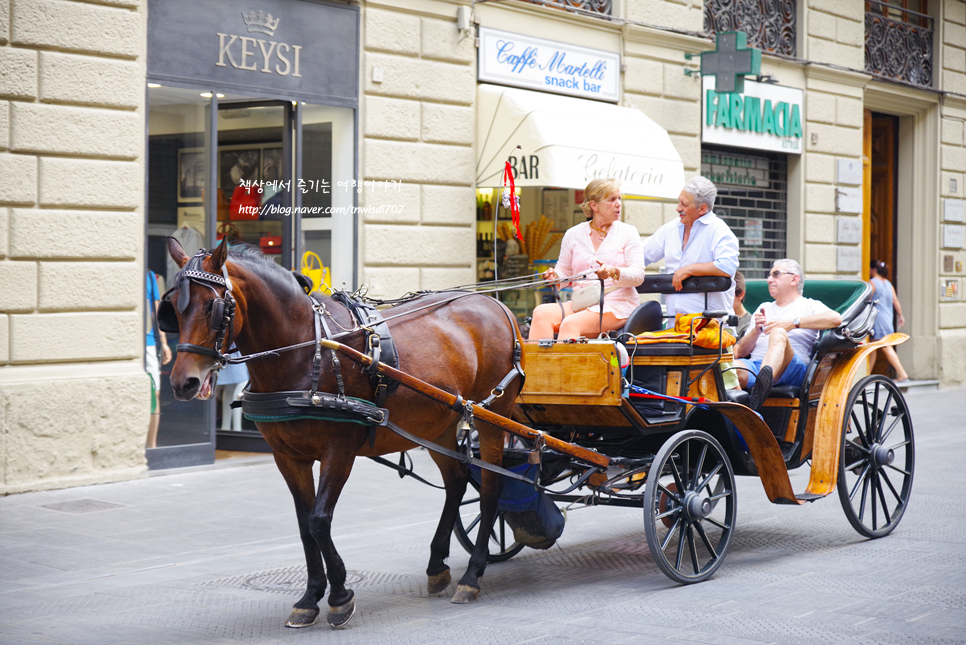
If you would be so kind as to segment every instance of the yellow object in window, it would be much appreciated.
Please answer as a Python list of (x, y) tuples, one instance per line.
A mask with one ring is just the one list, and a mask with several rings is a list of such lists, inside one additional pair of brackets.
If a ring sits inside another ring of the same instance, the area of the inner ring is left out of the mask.
[(325, 290), (331, 292), (331, 278), (330, 269), (322, 264), (320, 257), (315, 253), (311, 251), (306, 251), (302, 257), (301, 267), (300, 272), (312, 280), (315, 290), (323, 290), (323, 284)]

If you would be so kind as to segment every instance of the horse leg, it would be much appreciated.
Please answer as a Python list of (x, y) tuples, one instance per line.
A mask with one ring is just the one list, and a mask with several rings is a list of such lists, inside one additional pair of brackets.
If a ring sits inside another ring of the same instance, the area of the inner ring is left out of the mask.
[[(484, 573), (488, 555), (488, 536), (491, 532), (497, 514), (499, 497), (502, 487), (502, 481), (499, 475), (483, 469), (481, 477), (480, 504), (481, 512), (477, 542), (471, 555), (467, 569), (458, 584), (456, 593), (450, 601), (457, 604), (464, 604), (474, 602), (479, 598), (480, 590), (479, 579)], [(476, 425), (479, 432), (481, 460), (501, 466), (504, 436), (503, 430), (477, 420)]]
[[(453, 529), (467, 485), (469, 476), (468, 469), (462, 464), (455, 460), (431, 451), (430, 455), (439, 468), (444, 484), (446, 496), (438, 527), (430, 545), (431, 554), (427, 569), (428, 583), (428, 594), (433, 595), (443, 593), (451, 582), (450, 568), (444, 561), (448, 558)], [(449, 432), (444, 447), (455, 448), (455, 432)]]
[(318, 544), (309, 529), (309, 518), (315, 503), (314, 479), (312, 471), (313, 462), (297, 461), (275, 451), (274, 456), (277, 466), (290, 490), (294, 500), (300, 536), (305, 556), (308, 576), (307, 587), (304, 595), (294, 606), (292, 612), (285, 623), (286, 627), (298, 628), (311, 626), (315, 623), (319, 613), (318, 603), (325, 594), (326, 586), (325, 571)]
[(331, 526), (334, 508), (351, 471), (354, 458), (353, 452), (332, 450), (321, 461), (319, 484), (315, 506), (309, 519), (309, 529), (319, 548), (325, 563), (330, 589), (328, 599), (329, 608), (326, 621), (333, 627), (343, 627), (351, 618), (355, 611), (354, 596), (353, 590), (345, 588), (346, 572), (344, 564), (334, 545), (331, 535)]

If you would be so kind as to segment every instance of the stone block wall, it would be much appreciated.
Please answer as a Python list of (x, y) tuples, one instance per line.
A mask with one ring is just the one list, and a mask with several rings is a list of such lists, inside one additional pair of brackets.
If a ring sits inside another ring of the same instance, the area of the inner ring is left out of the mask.
[(475, 159), (473, 146), (475, 134), (476, 54), (473, 35), (460, 34), (455, 23), (458, 3), (418, 4), (424, 11), (405, 11), (394, 2), (367, 2), (363, 12), (363, 72), (361, 171), (364, 179), (403, 182), (399, 190), (359, 195), (363, 206), (396, 205), (382, 213), (365, 214), (361, 226), (362, 279), (375, 297), (397, 296), (416, 289), (432, 289), (475, 282)]
[(142, 64), (146, 48), (143, 8), (138, 0), (111, 0), (103, 3), (62, 0), (8, 0), (0, 4), (0, 194), (0, 494), (109, 481), (139, 476), (145, 471), (144, 450), (150, 402), (150, 382), (142, 367), (144, 347), (142, 249), (144, 86)]

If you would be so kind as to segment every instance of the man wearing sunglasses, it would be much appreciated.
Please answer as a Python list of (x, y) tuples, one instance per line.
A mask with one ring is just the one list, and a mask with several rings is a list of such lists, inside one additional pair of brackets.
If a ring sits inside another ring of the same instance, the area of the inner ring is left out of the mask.
[(820, 330), (841, 326), (841, 315), (819, 301), (803, 297), (804, 279), (801, 266), (795, 260), (783, 259), (775, 262), (767, 280), (770, 295), (776, 300), (761, 305), (755, 313), (752, 325), (736, 345), (734, 351), (735, 356), (742, 357), (750, 355), (750, 359), (742, 358), (738, 361), (745, 369), (739, 369), (739, 381), (742, 388), (751, 388), (750, 405), (757, 412), (768, 397), (773, 385), (799, 386), (803, 381), (811, 355), (812, 349)]

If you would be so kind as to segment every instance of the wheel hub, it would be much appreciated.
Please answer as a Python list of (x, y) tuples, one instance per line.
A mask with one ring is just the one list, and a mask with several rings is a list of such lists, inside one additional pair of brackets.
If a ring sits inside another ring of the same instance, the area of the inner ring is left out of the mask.
[(689, 492), (686, 496), (684, 502), (684, 511), (686, 519), (690, 522), (701, 520), (707, 518), (711, 514), (713, 507), (708, 497), (699, 494), (695, 492)]
[(875, 468), (880, 468), (892, 464), (895, 458), (894, 450), (885, 447), (879, 444), (873, 444), (871, 451), (872, 461)]

